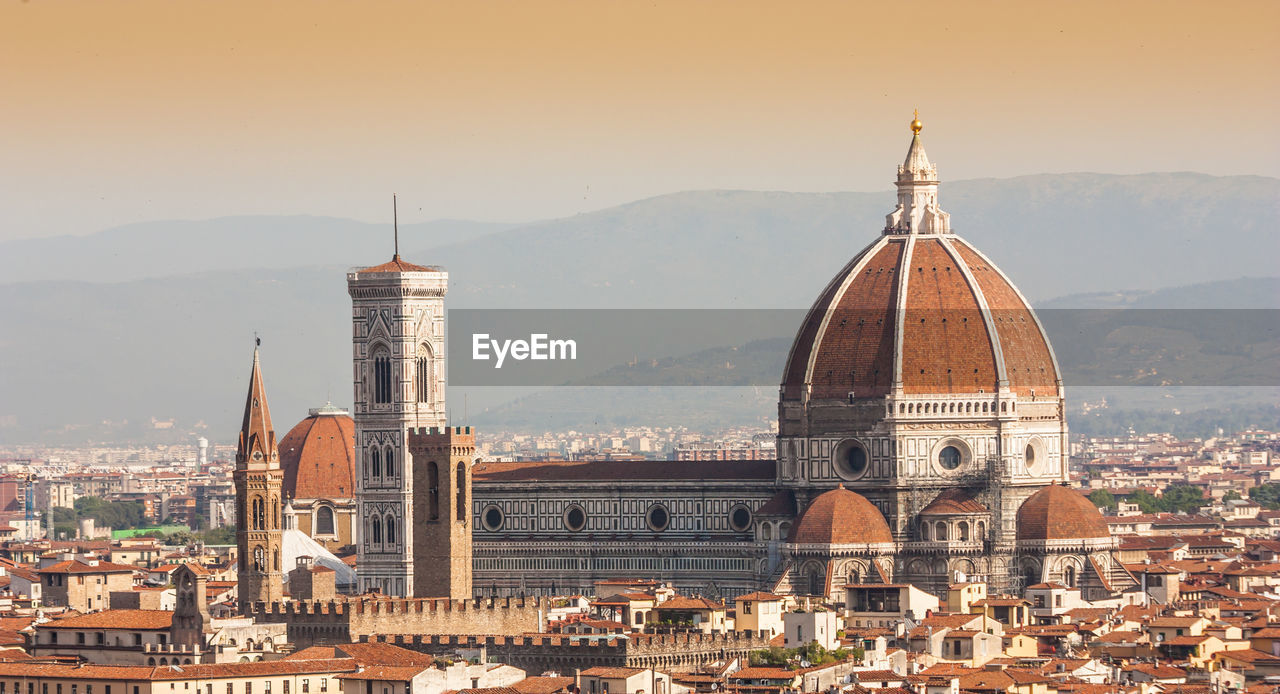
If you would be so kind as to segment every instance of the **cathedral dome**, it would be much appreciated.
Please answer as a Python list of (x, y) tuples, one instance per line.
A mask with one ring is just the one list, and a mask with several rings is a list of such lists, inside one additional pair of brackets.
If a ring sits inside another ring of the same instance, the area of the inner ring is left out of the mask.
[(1047, 337), (1027, 302), (1007, 277), (976, 248), (951, 232), (949, 215), (938, 208), (936, 167), (928, 161), (915, 124), (916, 133), (898, 176), (898, 207), (888, 216), (882, 236), (855, 256), (827, 285), (807, 315), (793, 343), (783, 377), (783, 400), (867, 398), (886, 396), (899, 386), (904, 395), (996, 393), (1003, 385), (1020, 397), (1059, 395), (1060, 377)]
[(1051, 485), (1040, 490), (1031, 496), (1022, 504), (1017, 513), (1017, 539), (1035, 541), (1110, 538), (1111, 534), (1105, 520), (1092, 502), (1077, 492), (1061, 485)]
[(889, 543), (893, 542), (892, 534), (881, 512), (866, 498), (841, 486), (816, 497), (792, 528), (788, 541), (795, 544), (841, 545), (856, 544)]
[(346, 411), (330, 406), (310, 410), (310, 415), (293, 427), (278, 445), (280, 462), (284, 477), (283, 492), (288, 499), (349, 499), (355, 497), (354, 422)]

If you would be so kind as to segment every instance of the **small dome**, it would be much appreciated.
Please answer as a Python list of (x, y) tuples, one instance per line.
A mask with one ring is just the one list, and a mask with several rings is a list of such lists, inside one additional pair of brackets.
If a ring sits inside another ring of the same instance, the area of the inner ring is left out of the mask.
[(987, 508), (962, 489), (953, 488), (944, 491), (922, 510), (918, 513), (921, 515), (985, 514), (989, 512)]
[(833, 545), (883, 543), (893, 542), (892, 534), (881, 512), (866, 498), (841, 486), (817, 496), (793, 527), (788, 541), (797, 544), (828, 544)]
[(286, 497), (296, 499), (350, 499), (355, 497), (354, 420), (343, 410), (331, 407), (313, 409), (309, 416), (291, 429), (278, 445), (281, 467), (284, 474), (283, 491)]
[(1107, 523), (1092, 502), (1077, 492), (1061, 485), (1053, 485), (1041, 489), (1026, 500), (1019, 509), (1017, 515), (1017, 540), (1055, 540), (1111, 538)]

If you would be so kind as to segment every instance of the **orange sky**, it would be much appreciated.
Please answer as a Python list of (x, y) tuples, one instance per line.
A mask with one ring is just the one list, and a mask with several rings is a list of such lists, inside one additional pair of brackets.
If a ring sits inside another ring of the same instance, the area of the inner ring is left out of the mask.
[(520, 221), (569, 214), (685, 189), (886, 190), (906, 146), (911, 107), (919, 106), (929, 150), (944, 180), (1066, 171), (1132, 172), (1190, 170), (1219, 174), (1280, 175), (1280, 148), (1274, 126), (1280, 103), (1280, 3), (1272, 2), (643, 2), (100, 2), (4, 1), (0, 12), (0, 239), (92, 231), (131, 221), (257, 213), (327, 215), (382, 220), (391, 191), (401, 194), (403, 221), (448, 217)]

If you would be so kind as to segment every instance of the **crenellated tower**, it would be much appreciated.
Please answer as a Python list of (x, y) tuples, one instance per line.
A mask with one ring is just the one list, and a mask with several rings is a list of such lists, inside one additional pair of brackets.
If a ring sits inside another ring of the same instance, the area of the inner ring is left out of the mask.
[(406, 263), (397, 253), (390, 262), (349, 272), (346, 279), (352, 302), (352, 322), (357, 514), (359, 531), (357, 568), (360, 592), (376, 590), (388, 595), (410, 597), (415, 595), (415, 556), (418, 528), (407, 520), (414, 517), (416, 465), (408, 447), (408, 431), (420, 427), (444, 427), (445, 419), (444, 305), (448, 276), (442, 269)]
[(283, 479), (261, 371), (258, 351), (255, 347), (248, 394), (238, 444), (234, 480), (237, 498), (238, 592), (241, 613), (247, 613), (249, 605), (255, 602), (270, 603), (283, 600), (283, 574), (281, 570), (282, 527), (281, 522), (281, 494)]
[(414, 594), (421, 597), (446, 597), (457, 600), (473, 598), (472, 575), (472, 469), (475, 453), (475, 436), (471, 427), (426, 428), (409, 432), (409, 445), (414, 465), (414, 485), (420, 492), (413, 516), (415, 533), (413, 552), (420, 564), (415, 574)]

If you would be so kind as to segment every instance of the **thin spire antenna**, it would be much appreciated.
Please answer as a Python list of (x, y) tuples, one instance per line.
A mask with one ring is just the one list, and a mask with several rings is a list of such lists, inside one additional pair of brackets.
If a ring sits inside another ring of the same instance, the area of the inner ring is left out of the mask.
[(397, 198), (396, 194), (393, 193), (393, 222), (394, 244), (394, 259), (399, 260), (398, 245), (398, 221)]

